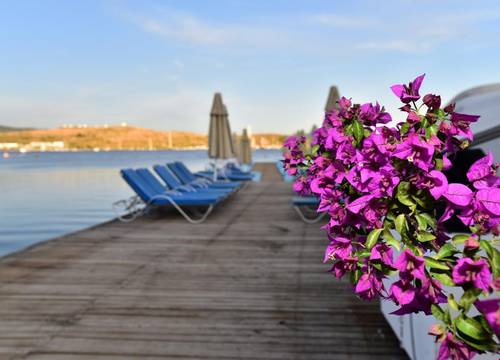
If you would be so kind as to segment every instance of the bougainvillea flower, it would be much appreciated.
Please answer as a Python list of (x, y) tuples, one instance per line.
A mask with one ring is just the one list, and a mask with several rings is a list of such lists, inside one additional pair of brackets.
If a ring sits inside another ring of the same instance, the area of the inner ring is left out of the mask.
[(464, 207), (470, 204), (471, 200), (472, 200), (473, 194), (470, 188), (465, 185), (457, 183), (449, 183), (447, 190), (442, 195), (452, 204), (459, 207)]
[(351, 240), (347, 238), (338, 236), (340, 237), (332, 238), (330, 243), (326, 249), (324, 258), (324, 262), (335, 258), (340, 259), (344, 259), (348, 258), (351, 254), (352, 249)]
[(492, 153), (490, 151), (486, 156), (474, 162), (470, 167), (466, 175), (469, 181), (472, 182), (479, 180), (491, 174), (492, 173), (493, 157)]
[(478, 190), (475, 196), (476, 201), (479, 202), (489, 214), (496, 217), (500, 217), (500, 188), (487, 188), (485, 189)]
[(432, 196), (437, 200), (447, 191), (448, 187), (448, 182), (446, 176), (441, 172), (436, 170), (432, 170), (429, 174), (429, 177), (432, 183), (432, 184), (429, 190)]
[(358, 259), (357, 257), (349, 257), (351, 258), (346, 258), (342, 260), (336, 261), (330, 271), (334, 276), (338, 278), (342, 278), (345, 274), (347, 271), (351, 271), (356, 268)]
[(346, 207), (349, 211), (355, 214), (359, 213), (360, 211), (368, 205), (370, 201), (374, 196), (370, 194), (368, 195), (364, 195), (349, 203)]
[(416, 288), (408, 281), (399, 280), (391, 285), (390, 290), (389, 288), (390, 296), (395, 300), (396, 300), (399, 305), (406, 305), (410, 303), (414, 300), (416, 292)]
[(381, 292), (383, 288), (382, 277), (379, 273), (375, 271), (371, 271), (371, 272), (363, 274), (358, 281), (357, 285), (355, 287), (355, 292), (363, 299), (367, 300), (371, 300)]
[(336, 128), (329, 128), (328, 131), (325, 143), (325, 147), (328, 149), (335, 149), (337, 145), (343, 142), (351, 141), (349, 140), (351, 139), (338, 129)]
[(396, 96), (398, 96), (403, 103), (407, 103), (418, 100), (420, 98), (419, 91), (425, 75), (424, 73), (416, 78), (411, 82), (407, 85), (405, 84), (398, 84), (391, 86), (391, 89)]
[(298, 136), (292, 135), (287, 138), (284, 143), (283, 146), (290, 149), (294, 148), (300, 145), (301, 144), (305, 143), (306, 139), (305, 136)]
[(476, 250), (479, 249), (480, 245), (479, 241), (478, 240), (478, 236), (474, 234), (467, 238), (466, 241), (464, 243), (464, 249), (468, 251)]
[(383, 106), (382, 108), (378, 102), (374, 105), (371, 103), (366, 103), (360, 106), (360, 112), (359, 117), (363, 123), (365, 125), (369, 126), (373, 126), (377, 124), (385, 124), (391, 121), (392, 119), (389, 113), (385, 112)]
[(372, 248), (371, 253), (369, 259), (372, 261), (379, 261), (384, 264), (388, 266), (393, 266), (393, 251), (392, 247), (384, 243), (379, 243)]
[(425, 269), (425, 262), (423, 258), (415, 255), (411, 250), (405, 249), (399, 256), (395, 262), (394, 267), (400, 271), (404, 275), (409, 275), (413, 278), (417, 278), (422, 280), (426, 280)]
[(470, 124), (477, 121), (481, 117), (478, 115), (472, 115), (464, 114), (453, 112), (450, 118), (451, 125), (450, 130), (451, 135), (457, 135), (462, 136), (466, 138), (471, 141), (473, 140), (473, 136), (472, 132), (470, 128)]
[(500, 338), (500, 297), (495, 299), (487, 300), (477, 300), (474, 304), (477, 309), (483, 314), (491, 329), (496, 335), (496, 336)]
[[(402, 306), (390, 314), (401, 315), (423, 312), (428, 315), (432, 313), (431, 308), (433, 304), (447, 303), (447, 298), (443, 293), (439, 282), (431, 278), (427, 278), (422, 281), (421, 286), (412, 288), (414, 289), (414, 296), (411, 301), (407, 302), (411, 296), (411, 289), (406, 284), (410, 282), (406, 279), (402, 279), (401, 282), (397, 282), (398, 286), (393, 289), (395, 292), (391, 298), (396, 299), (395, 296), (399, 296), (402, 303), (398, 303)], [(400, 290), (406, 290), (406, 292), (399, 293), (400, 289), (397, 289), (402, 285), (404, 286)]]
[(493, 156), (491, 152), (489, 154), (482, 158), (476, 161), (469, 169), (467, 173), (467, 177), (469, 181), (473, 182), (473, 186), (477, 189), (481, 189), (500, 186), (500, 178), (496, 176), (496, 170), (493, 164)]
[(451, 162), (446, 154), (444, 154), (442, 159), (443, 163), (443, 169), (444, 171), (448, 170), (453, 166)]
[(401, 143), (397, 145), (396, 149), (392, 155), (400, 159), (407, 160), (414, 163), (418, 167), (425, 171), (429, 170), (430, 163), (432, 162), (432, 158), (434, 153), (434, 146), (421, 139), (416, 133), (412, 133)]
[(470, 360), (475, 356), (475, 352), (469, 347), (460, 341), (456, 339), (452, 333), (448, 333), (443, 341), (440, 346), (438, 355), (437, 360), (450, 360), (448, 359), (457, 360)]
[(492, 278), (491, 270), (490, 270), (488, 262), (482, 258), (475, 261), (469, 258), (460, 258), (452, 271), (452, 276), (454, 283), (458, 285), (471, 284), (477, 288), (488, 292)]
[(430, 94), (426, 94), (423, 98), (423, 103), (428, 107), (431, 112), (435, 110), (440, 108), (441, 104), (441, 97), (438, 95)]
[[(324, 261), (334, 261), (330, 272), (339, 278), (350, 272), (355, 292), (363, 299), (382, 297), (400, 306), (393, 314), (402, 315), (412, 313), (432, 314), (433, 305), (448, 303), (439, 279), (456, 288), (477, 289), (484, 301), (476, 301), (476, 307), (481, 313), (477, 319), (487, 330), (489, 326), (498, 335), (499, 321), (499, 301), (488, 301), (492, 290), (500, 290), (500, 278), (492, 279), (494, 262), (479, 256), (482, 245), (480, 238), (500, 235), (500, 179), (496, 173), (499, 164), (494, 164), (491, 153), (473, 164), (467, 174), (468, 184), (449, 183), (443, 172), (451, 168), (455, 153), (468, 147), (472, 136), (470, 126), (479, 116), (456, 113), (453, 104), (441, 109), (441, 97), (429, 93), (422, 98), (423, 103), (417, 103), (424, 74), (407, 85), (394, 85), (391, 90), (401, 99), (406, 119), (395, 126), (389, 124), (390, 117), (378, 103), (355, 104), (345, 97), (338, 102), (338, 108), (326, 113), (321, 127), (313, 132), (312, 149), (305, 145), (305, 137), (295, 136), (285, 141), (284, 165), (287, 172), (298, 177), (293, 190), (302, 194), (312, 190), (319, 198), (319, 211), (329, 215), (329, 222), (321, 227), (327, 232), (330, 242), (325, 252)], [(432, 333), (442, 342), (439, 358), (468, 359), (474, 355), (475, 348), (468, 342), (458, 324), (447, 323)], [(453, 216), (457, 216), (473, 233), (462, 246), (449, 246), (452, 242), (442, 222)], [(402, 226), (408, 230), (402, 239), (383, 239), (368, 243), (368, 234), (374, 230), (388, 230)], [(439, 261), (451, 268), (449, 281), (432, 267), (438, 265), (422, 255), (432, 256), (437, 252), (442, 255)], [(484, 332), (484, 344), (495, 350), (498, 340), (492, 333)], [(385, 241), (399, 241), (404, 250), (394, 259), (393, 249), (397, 244), (388, 245)], [(430, 227), (435, 238), (428, 241), (418, 234)], [(388, 274), (397, 274), (390, 287), (382, 282)], [(436, 208), (446, 207), (436, 224)], [(441, 308), (454, 308), (454, 303), (450, 302)], [(402, 181), (403, 185), (395, 196), (396, 188)], [(457, 304), (465, 304), (457, 297)], [(390, 289), (386, 293), (384, 284)]]

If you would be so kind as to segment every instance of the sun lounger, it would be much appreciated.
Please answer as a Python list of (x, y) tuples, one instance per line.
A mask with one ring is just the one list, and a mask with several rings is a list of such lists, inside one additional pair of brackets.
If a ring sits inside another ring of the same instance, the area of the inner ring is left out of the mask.
[(292, 200), (293, 207), (303, 222), (311, 224), (316, 223), (320, 221), (326, 214), (326, 212), (320, 213), (317, 212), (317, 208), (319, 204), (319, 198), (310, 196), (306, 197), (296, 196)]
[[(233, 171), (225, 169), (223, 169), (218, 171), (218, 175), (217, 179), (219, 180), (242, 181), (250, 181), (254, 178), (252, 173), (245, 173)], [(210, 170), (205, 170), (207, 171), (200, 171), (196, 173), (195, 174), (195, 175), (204, 177), (209, 179), (214, 177), (214, 173)]]
[[(167, 190), (147, 169), (138, 170), (128, 169), (122, 169), (120, 173), (127, 183), (135, 192), (145, 205), (145, 207), (128, 217), (122, 217), (121, 220), (128, 221), (132, 220), (148, 211), (151, 207), (174, 207), (185, 219), (191, 223), (202, 223), (212, 211), (215, 205), (221, 202), (225, 197), (217, 194), (212, 194), (181, 192), (173, 190)], [(190, 208), (194, 214), (199, 215), (196, 219), (186, 213), (185, 208)], [(205, 213), (199, 213), (197, 209), (201, 207), (206, 208)]]
[(178, 178), (164, 165), (155, 165), (153, 168), (157, 174), (165, 183), (169, 187), (174, 190), (184, 192), (207, 193), (212, 193), (224, 195), (229, 195), (234, 192), (235, 189), (231, 188), (224, 188), (202, 187), (197, 187), (187, 184), (182, 184)]
[(237, 188), (241, 187), (242, 183), (235, 181), (213, 181), (208, 178), (195, 176), (183, 163), (179, 162), (175, 162), (173, 163), (168, 163), (167, 166), (178, 179), (185, 185), (189, 185), (197, 187), (224, 188)]

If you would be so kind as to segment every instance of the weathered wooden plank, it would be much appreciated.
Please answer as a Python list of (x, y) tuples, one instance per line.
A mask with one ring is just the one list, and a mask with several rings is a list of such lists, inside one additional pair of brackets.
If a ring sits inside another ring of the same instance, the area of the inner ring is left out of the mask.
[(216, 210), (205, 224), (194, 226), (184, 221), (178, 214), (166, 212), (143, 218), (129, 224), (113, 222), (43, 243), (0, 260), (0, 359), (107, 359), (313, 359), (406, 359), (396, 339), (379, 310), (377, 302), (367, 303), (355, 298), (346, 282), (333, 279), (321, 258), (326, 239), (318, 225), (306, 225), (299, 220), (290, 205), (291, 194), (290, 185), (282, 182), (273, 164), (257, 164), (264, 175), (263, 182), (251, 184)]

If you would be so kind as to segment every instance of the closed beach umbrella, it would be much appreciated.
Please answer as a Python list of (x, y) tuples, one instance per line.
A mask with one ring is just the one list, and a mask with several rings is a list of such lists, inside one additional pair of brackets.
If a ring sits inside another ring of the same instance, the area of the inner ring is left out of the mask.
[(239, 155), (238, 159), (241, 164), (251, 164), (252, 162), (252, 155), (251, 142), (246, 129), (244, 129), (242, 135), (240, 142)]
[(233, 133), (232, 137), (234, 150), (234, 154), (237, 159), (240, 159), (240, 150), (241, 146), (240, 139), (237, 134), (238, 133)]
[(209, 157), (216, 160), (221, 159), (226, 159), (234, 157), (234, 149), (228, 117), (227, 109), (226, 108), (222, 101), (222, 97), (220, 93), (215, 93), (212, 108), (210, 114), (209, 141), (208, 153)]
[(336, 86), (331, 86), (330, 89), (327, 101), (325, 107), (325, 112), (329, 112), (334, 109), (338, 107), (337, 103), (340, 99), (339, 92)]

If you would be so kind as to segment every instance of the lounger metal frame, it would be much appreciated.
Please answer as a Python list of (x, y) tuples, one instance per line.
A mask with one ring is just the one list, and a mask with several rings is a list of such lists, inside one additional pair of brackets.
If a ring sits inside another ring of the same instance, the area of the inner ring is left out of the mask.
[[(198, 224), (204, 222), (208, 216), (214, 209), (214, 204), (208, 206), (204, 212), (199, 212), (193, 207), (192, 212), (201, 216), (197, 218), (194, 218), (188, 215), (184, 209), (178, 204), (166, 193), (162, 194), (156, 195), (147, 202), (145, 202), (137, 196), (134, 196), (128, 199), (118, 201), (113, 204), (113, 209), (119, 220), (123, 222), (131, 222), (139, 217), (144, 215), (154, 208), (160, 208), (166, 205), (155, 205), (154, 202), (161, 199), (166, 200), (189, 222), (193, 224)], [(124, 214), (117, 208), (121, 205), (124, 205), (125, 211), (129, 211)], [(169, 192), (173, 195), (175, 193)]]
[[(314, 218), (309, 217), (302, 211), (302, 207), (306, 207), (310, 205), (293, 205), (294, 210), (295, 210), (303, 222), (310, 224), (314, 224), (320, 221), (325, 217), (327, 213), (323, 212), (318, 215)], [(318, 214), (315, 209), (315, 214)]]

